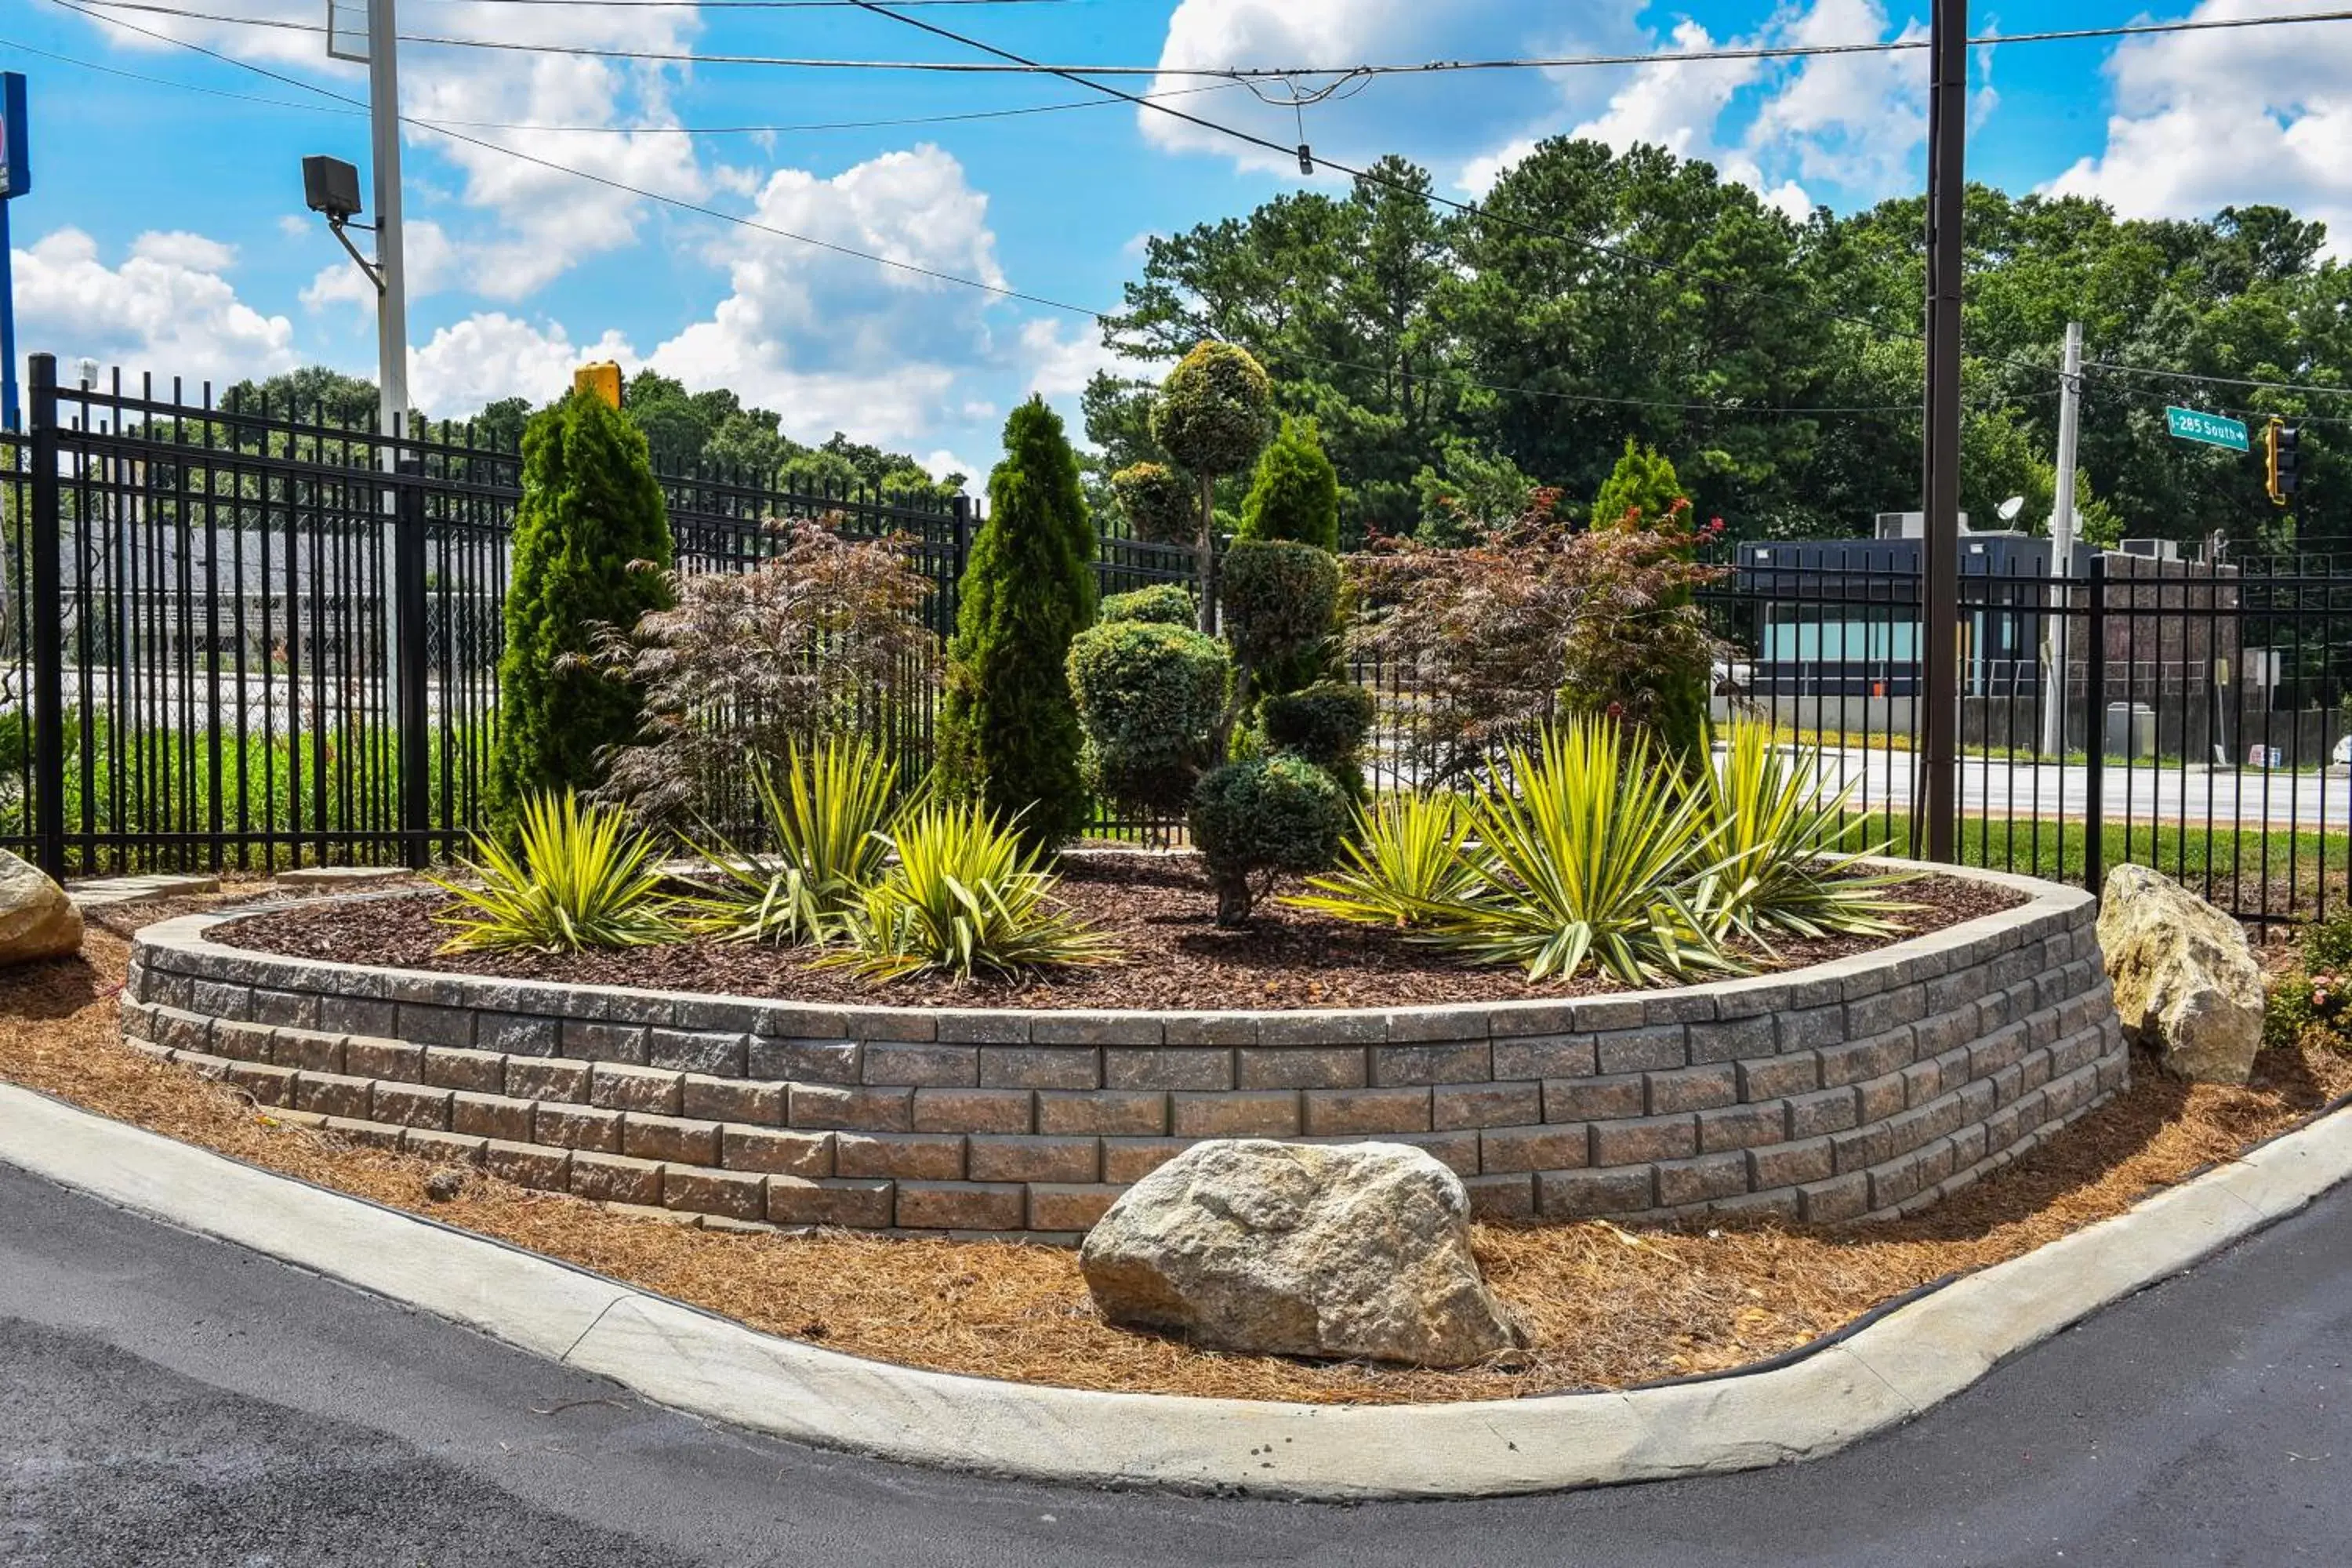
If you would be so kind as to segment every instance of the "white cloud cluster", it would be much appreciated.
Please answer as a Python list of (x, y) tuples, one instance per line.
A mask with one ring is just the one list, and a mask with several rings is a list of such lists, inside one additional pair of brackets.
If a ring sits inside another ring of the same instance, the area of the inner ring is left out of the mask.
[(265, 315), (241, 300), (225, 274), (236, 262), (234, 247), (200, 235), (179, 231), (145, 233), (134, 240), (118, 266), (106, 265), (96, 239), (79, 228), (60, 228), (13, 254), (19, 338), (27, 351), (54, 352), (66, 363), (87, 355), (111, 365), (223, 384), (276, 374), (299, 364), (292, 323), (285, 315)]
[[(2352, 168), (2342, 151), (2352, 140), (2352, 36), (2339, 25), (2315, 24), (2226, 30), (2128, 41), (2116, 50), (2106, 67), (2116, 101), (2103, 153), (2079, 161), (2047, 187), (2053, 193), (2103, 197), (2126, 216), (2208, 216), (2223, 205), (2266, 202), (2292, 205), (2300, 216), (2326, 221), (2338, 251), (2352, 244)], [(2200, 20), (2334, 9), (2332, 0), (2206, 0), (2191, 15)]]
[(410, 348), (410, 395), (418, 407), (437, 417), (463, 417), (495, 401), (520, 395), (539, 403), (559, 396), (571, 385), (573, 371), (583, 363), (616, 360), (627, 374), (639, 367), (641, 358), (622, 334), (609, 331), (596, 342), (576, 346), (560, 322), (535, 323), (495, 311), (477, 314), (436, 331), (424, 345)]

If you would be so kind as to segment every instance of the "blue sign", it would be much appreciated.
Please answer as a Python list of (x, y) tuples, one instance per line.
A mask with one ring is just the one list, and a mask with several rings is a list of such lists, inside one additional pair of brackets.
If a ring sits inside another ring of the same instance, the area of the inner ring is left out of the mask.
[(8, 216), (10, 201), (31, 191), (32, 174), (27, 132), (26, 82), (21, 72), (0, 73), (0, 426), (12, 431), (20, 428), (15, 334), (13, 281)]

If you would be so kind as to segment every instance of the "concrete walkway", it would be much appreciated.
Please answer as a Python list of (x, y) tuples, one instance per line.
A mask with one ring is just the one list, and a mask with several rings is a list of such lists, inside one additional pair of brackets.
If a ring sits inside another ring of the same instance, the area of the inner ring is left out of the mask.
[(0, 1166), (0, 1563), (169, 1568), (183, 1564), (799, 1564), (1311, 1563), (1715, 1565), (2335, 1563), (2352, 1537), (2352, 1191), (2342, 1191), (2200, 1268), (2030, 1352), (1920, 1422), (1836, 1458), (1791, 1469), (1542, 1498), (1343, 1508), (1073, 1491), (930, 1474), (817, 1453), (710, 1426), (642, 1404), (605, 1384), (223, 1244), (204, 1241)]

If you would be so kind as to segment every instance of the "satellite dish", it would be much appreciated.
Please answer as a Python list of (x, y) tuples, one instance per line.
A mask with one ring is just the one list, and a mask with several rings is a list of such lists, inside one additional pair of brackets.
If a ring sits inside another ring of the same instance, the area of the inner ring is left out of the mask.
[(2021, 495), (2011, 497), (2000, 503), (1997, 509), (1997, 515), (2003, 523), (2013, 522), (2024, 509), (2025, 498)]

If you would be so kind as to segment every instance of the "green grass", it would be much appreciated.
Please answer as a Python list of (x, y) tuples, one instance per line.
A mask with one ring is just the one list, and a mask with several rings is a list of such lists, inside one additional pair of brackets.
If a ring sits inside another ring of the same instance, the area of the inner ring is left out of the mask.
[[(2210, 877), (2216, 902), (2229, 903), (2233, 897), (2242, 911), (2266, 908), (2282, 911), (2315, 904), (2324, 876), (2331, 908), (2352, 896), (2352, 833), (2305, 829), (2206, 826), (2191, 823), (2104, 822), (2100, 837), (2102, 861), (2106, 868), (2127, 862), (2148, 866), (2203, 893)], [(2086, 823), (1966, 816), (1958, 825), (1956, 847), (1958, 863), (2081, 885), (2089, 837)], [(1857, 847), (1891, 838), (1893, 854), (1910, 853), (1908, 814), (1874, 812), (1852, 823), (1847, 842)]]

